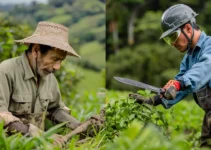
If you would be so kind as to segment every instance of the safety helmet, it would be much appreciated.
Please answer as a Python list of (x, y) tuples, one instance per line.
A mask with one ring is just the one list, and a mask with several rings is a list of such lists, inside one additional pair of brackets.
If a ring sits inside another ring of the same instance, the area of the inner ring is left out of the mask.
[(163, 14), (161, 20), (161, 27), (163, 31), (162, 35), (160, 36), (160, 40), (161, 39), (167, 36), (173, 32), (175, 30), (189, 21), (192, 23), (194, 23), (196, 22), (195, 18), (198, 14), (192, 10), (189, 6), (182, 4), (176, 4), (178, 5), (174, 5), (167, 9)]

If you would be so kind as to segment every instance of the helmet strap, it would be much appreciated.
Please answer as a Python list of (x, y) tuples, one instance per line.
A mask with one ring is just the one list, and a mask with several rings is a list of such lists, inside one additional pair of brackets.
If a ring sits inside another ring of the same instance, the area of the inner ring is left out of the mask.
[(191, 51), (191, 46), (194, 35), (194, 29), (192, 25), (192, 24), (191, 22), (192, 31), (192, 35), (190, 39), (188, 37), (184, 31), (182, 27), (181, 31), (184, 35), (188, 41), (188, 44), (186, 50), (187, 48), (188, 53), (192, 52)]

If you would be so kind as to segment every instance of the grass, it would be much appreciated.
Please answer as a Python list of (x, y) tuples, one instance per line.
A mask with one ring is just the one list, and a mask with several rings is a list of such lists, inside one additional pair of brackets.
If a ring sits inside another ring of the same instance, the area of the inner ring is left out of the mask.
[(80, 48), (80, 53), (82, 57), (83, 60), (87, 60), (92, 64), (93, 64), (99, 67), (105, 67), (105, 53), (104, 48), (103, 46), (105, 45), (98, 43), (100, 42), (95, 41), (94, 42), (90, 42), (82, 45)]
[(101, 72), (97, 72), (87, 69), (82, 68), (78, 68), (78, 71), (82, 73), (84, 76), (84, 77), (79, 83), (76, 87), (78, 90), (79, 91), (83, 93), (84, 91), (91, 92), (98, 91), (99, 88), (104, 88), (105, 86), (104, 84), (103, 86), (104, 80), (103, 76)]

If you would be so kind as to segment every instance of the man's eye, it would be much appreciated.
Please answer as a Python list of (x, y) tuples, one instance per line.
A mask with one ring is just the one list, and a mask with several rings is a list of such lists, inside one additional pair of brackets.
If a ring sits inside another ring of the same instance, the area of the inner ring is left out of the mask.
[(53, 61), (57, 61), (58, 59), (57, 58), (53, 58)]

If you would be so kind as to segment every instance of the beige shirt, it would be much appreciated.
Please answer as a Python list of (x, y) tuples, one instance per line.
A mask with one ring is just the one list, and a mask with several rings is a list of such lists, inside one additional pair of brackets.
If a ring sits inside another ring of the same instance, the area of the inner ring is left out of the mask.
[[(41, 124), (43, 124), (46, 114), (53, 113), (56, 109), (61, 108), (65, 108), (65, 106), (61, 99), (61, 96), (57, 81), (54, 75), (50, 74), (40, 80), (39, 88), (36, 85), (36, 79), (29, 64), (26, 54), (22, 54), (24, 55), (14, 58), (3, 61), (0, 65), (0, 119), (4, 120), (5, 125), (13, 121), (19, 120), (26, 123), (31, 123), (41, 128), (42, 128)], [(9, 118), (4, 116), (9, 112), (13, 113)]]

